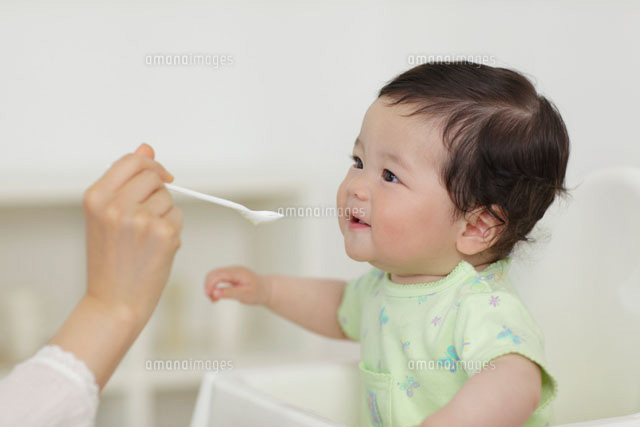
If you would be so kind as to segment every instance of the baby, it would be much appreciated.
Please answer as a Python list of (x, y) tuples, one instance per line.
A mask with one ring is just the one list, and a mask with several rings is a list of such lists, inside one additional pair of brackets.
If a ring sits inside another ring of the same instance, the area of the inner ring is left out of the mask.
[[(569, 154), (569, 139), (563, 120), (549, 101), (538, 94), (530, 82), (515, 71), (465, 62), (422, 64), (398, 76), (381, 89), (379, 96), (367, 111), (353, 149), (353, 164), (337, 192), (338, 219), (348, 257), (371, 264), (372, 270), (352, 282), (258, 274), (241, 266), (213, 270), (206, 278), (206, 292), (213, 302), (225, 297), (264, 306), (307, 329), (329, 337), (350, 339), (361, 342), (362, 426), (544, 426), (552, 422), (551, 403), (557, 393), (557, 383), (545, 364), (543, 334), (510, 283), (508, 274), (514, 245), (524, 240), (557, 195), (567, 195), (564, 180)], [(219, 282), (232, 283), (230, 288), (216, 288)]]

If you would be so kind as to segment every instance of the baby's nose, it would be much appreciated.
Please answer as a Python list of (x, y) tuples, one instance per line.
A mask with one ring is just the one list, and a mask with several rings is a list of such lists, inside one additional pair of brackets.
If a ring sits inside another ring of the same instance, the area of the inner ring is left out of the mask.
[(366, 178), (363, 173), (353, 178), (350, 182), (348, 188), (348, 193), (350, 196), (352, 195), (361, 200), (365, 201), (369, 199), (370, 192), (367, 183)]

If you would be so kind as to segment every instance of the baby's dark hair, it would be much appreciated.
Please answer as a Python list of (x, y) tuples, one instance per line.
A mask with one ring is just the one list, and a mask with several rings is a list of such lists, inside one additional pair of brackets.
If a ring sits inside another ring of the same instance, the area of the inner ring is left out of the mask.
[[(468, 62), (425, 63), (406, 71), (389, 82), (379, 91), (379, 97), (389, 97), (390, 105), (405, 104), (415, 105), (416, 109), (410, 115), (424, 114), (442, 121), (442, 137), (448, 156), (441, 168), (441, 178), (455, 206), (453, 220), (483, 207), (504, 226), (487, 254), (496, 260), (509, 256), (518, 241), (532, 242), (527, 236), (557, 196), (568, 196), (568, 191), (564, 183), (569, 154), (569, 139), (566, 127), (557, 109), (544, 97), (538, 94), (530, 81), (515, 71)], [(499, 207), (497, 212), (492, 205)]]

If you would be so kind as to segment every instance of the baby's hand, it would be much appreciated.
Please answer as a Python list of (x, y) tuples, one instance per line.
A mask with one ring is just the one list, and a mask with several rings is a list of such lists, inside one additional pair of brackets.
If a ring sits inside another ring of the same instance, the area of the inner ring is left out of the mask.
[[(205, 283), (205, 292), (213, 303), (223, 298), (228, 298), (235, 299), (245, 304), (254, 305), (267, 305), (269, 301), (271, 290), (270, 282), (263, 276), (258, 275), (251, 270), (247, 268), (239, 266), (235, 266), (212, 270), (207, 276)], [(231, 283), (232, 287), (217, 288), (217, 285), (221, 282)]]

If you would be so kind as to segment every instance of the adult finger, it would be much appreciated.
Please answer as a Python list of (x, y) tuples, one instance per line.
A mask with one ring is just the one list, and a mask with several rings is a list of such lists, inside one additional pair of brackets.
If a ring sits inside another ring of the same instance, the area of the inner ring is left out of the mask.
[(149, 196), (142, 204), (142, 208), (147, 210), (155, 216), (162, 216), (169, 212), (173, 207), (173, 200), (168, 190), (163, 186)]
[(153, 159), (155, 158), (155, 153), (152, 147), (145, 143), (143, 143), (136, 149), (135, 154), (141, 155), (148, 158)]
[(149, 169), (145, 169), (135, 176), (130, 179), (122, 188), (117, 191), (116, 197), (122, 204), (129, 205), (136, 203), (142, 203), (148, 199), (154, 192), (164, 187), (164, 183), (161, 177), (156, 172)]
[(105, 192), (114, 193), (134, 176), (146, 169), (154, 171), (165, 181), (169, 182), (173, 181), (173, 176), (159, 163), (152, 159), (139, 154), (131, 153), (124, 156), (114, 163), (99, 181), (101, 191)]

